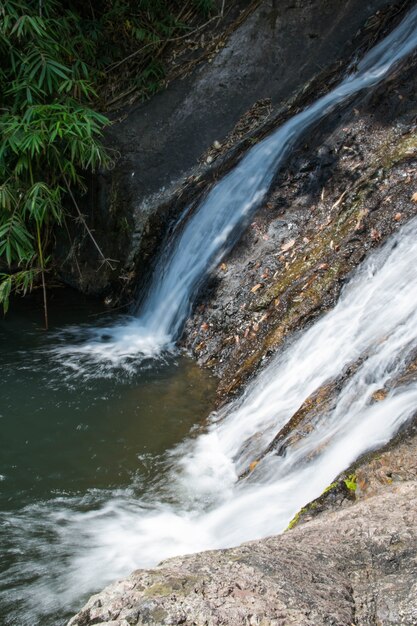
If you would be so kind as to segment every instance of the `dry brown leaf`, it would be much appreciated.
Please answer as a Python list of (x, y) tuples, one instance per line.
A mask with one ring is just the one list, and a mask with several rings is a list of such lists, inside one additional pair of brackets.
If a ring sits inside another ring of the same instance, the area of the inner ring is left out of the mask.
[(285, 252), (289, 250), (293, 247), (295, 243), (295, 239), (292, 239), (287, 242), (287, 243), (282, 245), (280, 249), (281, 249), (281, 251)]
[(378, 389), (380, 390), (376, 390), (372, 395), (372, 399), (377, 402), (379, 402), (383, 400), (387, 397), (388, 393), (385, 389)]
[(416, 192), (412, 195), (411, 199), (412, 201), (417, 203), (417, 192)]
[(255, 285), (251, 290), (252, 293), (256, 293), (262, 286), (262, 285), (263, 284), (259, 283)]
[(371, 231), (371, 239), (374, 241), (380, 241), (381, 237), (381, 233), (376, 229), (374, 227)]

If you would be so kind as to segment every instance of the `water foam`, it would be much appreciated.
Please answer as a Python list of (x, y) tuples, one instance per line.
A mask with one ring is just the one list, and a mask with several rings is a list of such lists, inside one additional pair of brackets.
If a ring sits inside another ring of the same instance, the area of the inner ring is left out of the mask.
[[(282, 531), (292, 517), (305, 503), (318, 496), (334, 477), (367, 450), (383, 445), (415, 413), (417, 402), (417, 382), (386, 386), (404, 372), (417, 347), (417, 311), (414, 303), (417, 290), (417, 222), (415, 218), (361, 266), (344, 290), (336, 307), (273, 358), (254, 380), (240, 400), (232, 403), (214, 416), (206, 432), (185, 441), (166, 455), (164, 471), (143, 497), (136, 498), (133, 490), (114, 492), (92, 492), (81, 498), (63, 498), (29, 507), (11, 519), (10, 543), (26, 554), (32, 552), (32, 562), (26, 564), (28, 581), (24, 594), (31, 611), (48, 611), (62, 605), (73, 606), (81, 591), (88, 593), (138, 567), (154, 566), (164, 558), (184, 553), (229, 546)], [(354, 362), (358, 367), (338, 391), (334, 405), (317, 418), (312, 431), (288, 446), (284, 454), (268, 453), (245, 480), (238, 480), (239, 474), (269, 443), (311, 393), (343, 372)], [(50, 531), (48, 539), (33, 541), (39, 524)], [(374, 403), (373, 392), (387, 386), (388, 392), (384, 400)], [(42, 574), (39, 579), (30, 581), (34, 571)]]

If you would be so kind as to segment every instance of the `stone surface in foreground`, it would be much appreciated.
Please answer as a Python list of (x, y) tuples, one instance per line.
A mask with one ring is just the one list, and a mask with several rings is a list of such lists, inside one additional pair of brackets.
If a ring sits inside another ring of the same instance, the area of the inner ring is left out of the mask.
[(168, 560), (154, 570), (138, 570), (129, 577), (108, 587), (100, 594), (93, 596), (81, 612), (70, 621), (69, 626), (86, 626), (102, 624), (117, 626), (182, 624), (188, 626), (246, 625), (271, 626), (344, 626), (399, 625), (416, 626), (417, 619), (417, 481), (410, 481), (394, 485), (381, 493), (339, 511), (326, 513), (302, 526), (282, 535), (248, 543), (232, 549), (202, 553)]

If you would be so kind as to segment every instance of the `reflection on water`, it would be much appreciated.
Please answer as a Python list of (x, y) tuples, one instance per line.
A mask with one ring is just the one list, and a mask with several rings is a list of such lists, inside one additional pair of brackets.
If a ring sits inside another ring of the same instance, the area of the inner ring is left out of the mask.
[[(103, 505), (110, 496), (139, 497), (156, 489), (169, 465), (164, 453), (184, 438), (200, 418), (209, 412), (215, 382), (185, 357), (171, 358), (142, 368), (130, 376), (94, 377), (73, 379), (68, 369), (50, 354), (57, 336), (53, 331), (45, 334), (40, 325), (42, 319), (37, 310), (21, 312), (17, 306), (9, 317), (0, 321), (0, 584), (0, 623), (15, 626), (61, 623), (51, 588), (52, 580), (65, 570), (65, 559), (70, 557), (73, 547), (65, 539), (66, 519), (81, 513), (85, 515)], [(60, 305), (52, 306), (50, 313), (58, 329), (69, 322), (100, 323), (101, 316), (90, 317), (93, 303), (85, 303), (73, 294), (59, 293)]]

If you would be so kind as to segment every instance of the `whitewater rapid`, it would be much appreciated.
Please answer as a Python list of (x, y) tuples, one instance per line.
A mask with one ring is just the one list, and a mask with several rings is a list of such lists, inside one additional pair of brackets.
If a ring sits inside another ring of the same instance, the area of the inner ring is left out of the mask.
[[(385, 444), (415, 412), (417, 405), (417, 382), (393, 386), (382, 401), (374, 402), (373, 394), (398, 378), (406, 369), (417, 348), (417, 219), (413, 219), (363, 263), (343, 290), (337, 306), (277, 354), (252, 382), (240, 399), (213, 415), (206, 431), (183, 442), (166, 455), (164, 471), (144, 496), (138, 498), (133, 489), (95, 492), (43, 502), (26, 508), (9, 521), (14, 527), (16, 545), (30, 553), (34, 541), (37, 549), (28, 566), (25, 601), (30, 607), (29, 613), (54, 611), (63, 606), (73, 607), (81, 592), (88, 594), (139, 567), (151, 567), (169, 556), (236, 545), (245, 541), (281, 532), (300, 508), (320, 494), (338, 474), (366, 451)], [(270, 451), (244, 481), (238, 479), (242, 470), (264, 450), (310, 394), (342, 373), (352, 363), (360, 364), (337, 393), (334, 408), (317, 417), (313, 430), (288, 447), (282, 456)], [(30, 582), (32, 571), (42, 571), (42, 576)]]

